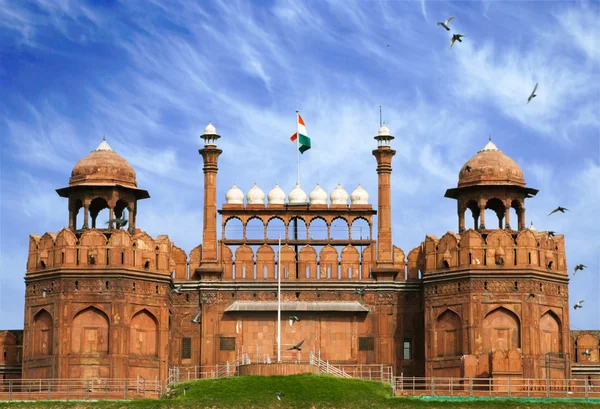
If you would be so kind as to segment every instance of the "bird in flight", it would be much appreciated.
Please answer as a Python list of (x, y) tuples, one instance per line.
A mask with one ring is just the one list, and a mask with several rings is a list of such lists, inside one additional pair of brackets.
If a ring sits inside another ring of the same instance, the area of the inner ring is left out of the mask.
[(199, 319), (201, 315), (201, 311), (199, 311), (191, 321), (193, 323), (199, 323)]
[(437, 22), (437, 25), (441, 26), (447, 30), (448, 31), (450, 31), (450, 29), (448, 25), (455, 17), (449, 17), (443, 22)]
[(569, 211), (569, 209), (561, 207), (562, 206), (558, 206), (557, 208), (552, 211), (549, 215), (550, 215), (554, 213), (559, 212), (564, 213), (565, 211)]
[(110, 223), (115, 223), (116, 228), (119, 229), (127, 225), (128, 221), (123, 217), (124, 218), (117, 218), (111, 219), (105, 223), (108, 225), (112, 224)]
[(467, 172), (471, 172), (472, 168), (470, 165), (467, 165), (465, 168), (465, 169)]
[(536, 297), (534, 293), (530, 293), (528, 297), (529, 298), (535, 298)]
[(556, 233), (553, 231), (548, 231), (547, 234), (547, 238), (554, 237)]
[(281, 400), (282, 397), (286, 395), (282, 392), (277, 392), (277, 399), (280, 400)]
[(294, 322), (300, 322), (300, 319), (296, 316), (290, 316), (289, 318), (290, 326), (292, 326)]
[(181, 292), (182, 285), (179, 285), (177, 286), (171, 290), (171, 292), (176, 294), (180, 294)]
[(582, 270), (588, 267), (582, 264), (579, 264), (575, 266), (573, 271), (573, 275), (575, 275), (578, 270)]
[(591, 350), (590, 348), (586, 348), (588, 349), (584, 349), (586, 350), (582, 352), (582, 355), (585, 355), (590, 356), (591, 354)]
[(465, 36), (461, 34), (453, 34), (452, 38), (450, 42), (450, 47), (448, 48), (452, 48), (452, 47), (456, 40), (457, 41), (462, 42), (461, 38)]
[(386, 47), (391, 47), (391, 45), (390, 44), (386, 44)]
[(299, 343), (295, 345), (290, 348), (287, 349), (289, 350), (296, 350), (301, 351), (301, 346), (304, 342), (306, 340), (304, 340)]
[(354, 292), (354, 294), (357, 294), (362, 296), (364, 293), (366, 289), (366, 287), (364, 287), (360, 289), (355, 289)]
[(575, 310), (579, 308), (582, 308), (582, 304), (584, 301), (585, 300), (580, 300), (579, 302), (574, 305), (574, 308)]
[(538, 87), (538, 83), (536, 83), (534, 88), (530, 96), (528, 97), (527, 104), (534, 98), (538, 95), (535, 94), (535, 90), (536, 91)]

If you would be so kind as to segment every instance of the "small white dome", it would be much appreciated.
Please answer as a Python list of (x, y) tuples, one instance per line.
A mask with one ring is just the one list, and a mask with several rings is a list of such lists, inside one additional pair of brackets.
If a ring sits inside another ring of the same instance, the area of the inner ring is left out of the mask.
[(284, 204), (285, 202), (285, 197), (286, 199), (285, 193), (278, 185), (276, 182), (276, 186), (269, 192), (267, 197), (268, 203), (269, 204)]
[(378, 135), (379, 136), (390, 136), (390, 131), (388, 127), (384, 124), (379, 128)]
[(298, 184), (296, 184), (295, 188), (289, 193), (288, 198), (290, 204), (305, 204), (306, 202), (307, 197), (305, 192), (300, 188)]
[(316, 204), (327, 204), (327, 194), (325, 190), (320, 187), (319, 183), (317, 183), (317, 185), (314, 190), (310, 193), (309, 197), (311, 205)]
[(492, 142), (492, 140), (491, 136), (489, 136), (489, 140), (487, 144), (484, 147), (484, 148), (477, 152), (492, 151), (499, 151), (499, 150), (496, 145)]
[(113, 151), (109, 145), (106, 141), (106, 139), (104, 136), (103, 140), (97, 148), (96, 151)]
[(257, 186), (255, 181), (254, 186), (250, 189), (246, 195), (247, 203), (248, 204), (264, 204), (265, 196), (264, 192)]
[(216, 135), (216, 129), (213, 125), (212, 122), (208, 122), (210, 123), (205, 127), (204, 132), (205, 135)]
[(330, 197), (331, 203), (332, 205), (341, 204), (347, 205), (348, 199), (348, 193), (342, 188), (340, 183), (338, 181), (338, 186), (332, 191)]
[(532, 220), (530, 223), (530, 227), (528, 229), (533, 232), (538, 232), (538, 231), (534, 226)]
[(234, 183), (231, 189), (228, 190), (225, 196), (227, 205), (228, 204), (243, 204), (244, 199), (244, 195), (241, 189), (238, 188)]
[(369, 194), (361, 187), (360, 183), (359, 183), (356, 189), (351, 193), (350, 198), (351, 200), (351, 204), (368, 204)]

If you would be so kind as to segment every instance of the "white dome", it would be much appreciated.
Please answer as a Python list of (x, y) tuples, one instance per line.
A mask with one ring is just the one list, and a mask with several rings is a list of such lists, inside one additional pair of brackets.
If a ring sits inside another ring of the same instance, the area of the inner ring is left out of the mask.
[(213, 125), (212, 122), (208, 122), (210, 123), (205, 127), (204, 132), (205, 135), (216, 135), (216, 129)]
[(388, 127), (384, 124), (379, 128), (378, 135), (379, 136), (390, 136), (390, 131)]
[(538, 232), (538, 231), (534, 226), (532, 220), (530, 223), (530, 227), (528, 229), (533, 232)]
[(320, 187), (319, 183), (317, 183), (317, 185), (314, 190), (310, 193), (309, 197), (311, 205), (316, 204), (327, 204), (327, 194), (325, 190)]
[(241, 189), (238, 188), (234, 183), (231, 189), (228, 190), (225, 196), (227, 205), (228, 204), (243, 204), (244, 199), (244, 195)]
[(347, 205), (348, 199), (348, 193), (342, 188), (340, 183), (338, 181), (338, 186), (332, 191), (330, 197), (331, 203), (332, 205), (341, 204)]
[(265, 196), (264, 192), (257, 186), (255, 181), (254, 186), (249, 190), (246, 196), (247, 202), (247, 204), (264, 204)]
[(268, 204), (284, 204), (286, 196), (285, 197), (285, 192), (279, 187), (277, 183), (276, 182), (276, 186), (269, 192), (267, 197), (268, 201)]
[(359, 183), (356, 189), (351, 193), (350, 198), (351, 200), (351, 204), (368, 204), (369, 194), (361, 187), (360, 183)]
[(307, 197), (305, 192), (300, 188), (298, 184), (296, 184), (295, 188), (289, 193), (288, 198), (290, 204), (305, 204), (306, 202)]

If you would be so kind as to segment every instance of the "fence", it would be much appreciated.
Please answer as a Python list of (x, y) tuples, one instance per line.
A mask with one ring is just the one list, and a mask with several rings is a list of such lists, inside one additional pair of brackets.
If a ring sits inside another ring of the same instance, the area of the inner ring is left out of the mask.
[(600, 385), (595, 385), (587, 379), (538, 379), (516, 378), (434, 378), (412, 377), (395, 377), (393, 384), (396, 395), (407, 396), (476, 396), (549, 398), (600, 398)]
[(164, 382), (158, 381), (148, 381), (139, 376), (138, 379), (43, 379), (29, 380), (25, 379), (13, 380), (0, 380), (0, 401), (23, 400), (95, 400), (145, 398), (156, 398), (162, 395)]

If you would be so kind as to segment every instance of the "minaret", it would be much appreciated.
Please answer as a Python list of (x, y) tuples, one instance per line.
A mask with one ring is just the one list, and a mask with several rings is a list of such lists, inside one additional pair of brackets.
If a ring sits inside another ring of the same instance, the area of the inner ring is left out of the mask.
[(377, 161), (378, 185), (378, 227), (376, 267), (372, 270), (377, 280), (394, 280), (398, 272), (393, 266), (393, 252), (391, 222), (391, 197), (390, 178), (392, 170), (391, 163), (396, 151), (390, 148), (390, 143), (394, 138), (385, 124), (382, 124), (377, 135), (373, 138), (378, 141), (378, 148), (372, 152)]
[(217, 183), (218, 161), (219, 156), (223, 151), (216, 146), (216, 141), (220, 138), (211, 122), (206, 127), (203, 135), (199, 136), (204, 140), (204, 147), (198, 151), (202, 156), (204, 163), (203, 171), (204, 173), (204, 207), (203, 226), (202, 255), (200, 267), (196, 269), (196, 273), (203, 279), (219, 279), (222, 273), (222, 267), (218, 266), (217, 253), (217, 208), (216, 187)]

